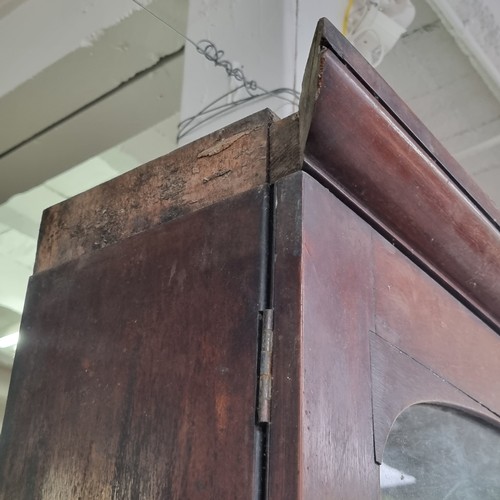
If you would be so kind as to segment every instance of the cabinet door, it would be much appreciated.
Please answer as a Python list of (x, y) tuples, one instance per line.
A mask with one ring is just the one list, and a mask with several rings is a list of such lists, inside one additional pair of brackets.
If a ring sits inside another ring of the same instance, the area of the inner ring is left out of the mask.
[(255, 425), (256, 361), (266, 245), (267, 189), (261, 188), (211, 206), (34, 276), (30, 284), (0, 446), (0, 499), (25, 499), (252, 499), (259, 484), (259, 436)]
[(375, 310), (375, 330), (370, 333), (375, 453), (376, 461), (382, 464), (381, 476), (382, 498), (435, 498), (492, 499), (500, 496), (500, 484), (497, 479), (500, 468), (498, 449), (500, 442), (500, 410), (499, 377), (500, 337), (392, 246), (379, 236), (373, 239)]
[(322, 185), (306, 174), (299, 173), (277, 183), (276, 240), (274, 398), (271, 429), (270, 484), (271, 499), (379, 499), (381, 494), (380, 467), (390, 431), (399, 414), (413, 405), (423, 403), (456, 408), (496, 427), (500, 413), (500, 394), (497, 382), (500, 378), (500, 337), (467, 308)]
[(330, 192), (307, 174), (297, 173), (277, 183), (275, 295), (275, 338), (273, 375), (273, 399), (270, 447), (270, 496), (271, 500), (288, 499), (321, 500), (344, 499), (377, 499), (379, 494), (379, 468), (374, 459), (369, 344), (369, 334), (374, 328), (371, 228)]

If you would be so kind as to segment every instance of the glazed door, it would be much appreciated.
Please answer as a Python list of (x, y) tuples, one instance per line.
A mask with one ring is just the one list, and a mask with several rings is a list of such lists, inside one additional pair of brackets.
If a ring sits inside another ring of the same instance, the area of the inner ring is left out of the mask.
[(382, 499), (418, 498), (435, 499), (495, 499), (500, 497), (499, 473), (500, 469), (500, 395), (498, 382), (500, 374), (500, 337), (415, 265), (379, 236), (373, 239), (375, 309), (375, 329), (370, 336), (375, 455), (377, 463), (381, 464)]
[[(387, 463), (381, 468), (385, 446), (393, 424), (401, 412), (415, 404), (433, 404), (432, 409), (454, 407), (480, 418), (489, 424), (498, 425), (500, 410), (498, 383), (500, 376), (500, 337), (468, 309), (320, 183), (306, 174), (299, 173), (279, 182), (277, 190), (277, 259), (276, 264), (274, 398), (271, 431), (270, 491), (272, 499), (368, 499), (397, 498), (387, 488)], [(450, 486), (441, 497), (426, 496), (419, 490), (414, 498), (453, 498)], [(409, 471), (401, 470), (404, 476), (423, 481)], [(381, 473), (385, 479), (381, 489)]]

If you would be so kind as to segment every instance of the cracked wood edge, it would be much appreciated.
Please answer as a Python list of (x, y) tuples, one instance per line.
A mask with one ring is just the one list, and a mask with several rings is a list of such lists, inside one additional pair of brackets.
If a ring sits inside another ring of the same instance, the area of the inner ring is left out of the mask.
[(275, 117), (269, 110), (263, 110), (109, 181), (45, 210), (40, 229), (34, 273), (44, 271), (109, 245), (158, 225), (266, 183), (268, 179), (269, 127)]

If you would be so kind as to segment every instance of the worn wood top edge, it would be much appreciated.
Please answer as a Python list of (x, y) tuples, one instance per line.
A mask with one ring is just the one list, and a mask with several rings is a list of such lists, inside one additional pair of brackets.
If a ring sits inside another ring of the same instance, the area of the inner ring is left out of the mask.
[(88, 253), (115, 243), (120, 240), (232, 196), (266, 183), (269, 177), (269, 127), (276, 117), (270, 110), (265, 109), (221, 129), (80, 194), (46, 209), (43, 215), (39, 234), (34, 273), (49, 269)]
[[(379, 230), (384, 227), (383, 235), (397, 241), (428, 273), (431, 269), (436, 276), (440, 276), (492, 324), (500, 325), (500, 234), (496, 210), (488, 205), (487, 199), (456, 162), (447, 163), (444, 169), (442, 159), (450, 155), (430, 134), (389, 87), (327, 20), (321, 20), (318, 26), (311, 55), (317, 61), (308, 63), (308, 71), (317, 71), (314, 75), (305, 74), (300, 111), (301, 131), (305, 169), (339, 193)], [(360, 78), (359, 74), (367, 74), (370, 78)], [(371, 127), (365, 124), (372, 119)], [(432, 142), (423, 143), (423, 138)]]

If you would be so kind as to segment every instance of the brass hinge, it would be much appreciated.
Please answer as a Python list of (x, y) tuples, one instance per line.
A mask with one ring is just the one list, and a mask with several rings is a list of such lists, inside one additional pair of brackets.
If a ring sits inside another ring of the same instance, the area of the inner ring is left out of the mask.
[(270, 417), (272, 378), (271, 369), (272, 363), (273, 341), (273, 309), (267, 309), (263, 311), (262, 320), (262, 329), (260, 355), (259, 371), (258, 406), (257, 411), (258, 423), (270, 423)]

